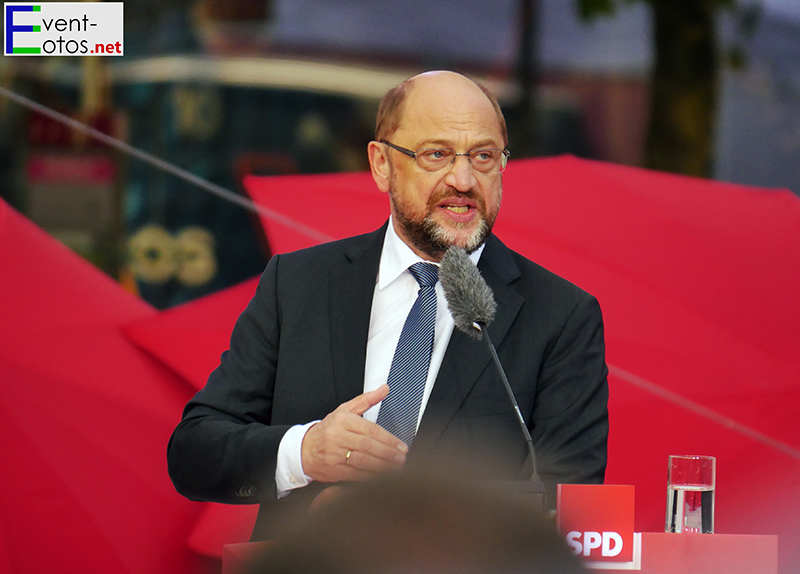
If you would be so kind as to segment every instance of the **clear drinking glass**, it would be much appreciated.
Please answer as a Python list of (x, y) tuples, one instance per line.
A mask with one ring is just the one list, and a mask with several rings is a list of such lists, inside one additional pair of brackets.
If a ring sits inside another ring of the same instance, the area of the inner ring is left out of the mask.
[(686, 533), (714, 533), (714, 500), (716, 459), (712, 456), (688, 455), (671, 455), (668, 464), (668, 481), (665, 532)]

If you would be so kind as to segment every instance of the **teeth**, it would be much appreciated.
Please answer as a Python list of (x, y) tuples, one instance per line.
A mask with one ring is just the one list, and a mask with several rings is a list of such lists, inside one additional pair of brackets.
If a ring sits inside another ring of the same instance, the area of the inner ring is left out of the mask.
[(445, 207), (451, 211), (455, 213), (465, 213), (469, 210), (467, 206), (459, 205), (449, 205)]

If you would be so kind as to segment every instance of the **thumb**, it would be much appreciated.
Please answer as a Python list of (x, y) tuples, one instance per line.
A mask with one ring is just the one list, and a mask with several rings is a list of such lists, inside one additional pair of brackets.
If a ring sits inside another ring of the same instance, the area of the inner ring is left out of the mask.
[(339, 408), (358, 415), (361, 415), (373, 406), (378, 404), (388, 395), (389, 389), (388, 384), (382, 384), (379, 388), (362, 394), (342, 404)]

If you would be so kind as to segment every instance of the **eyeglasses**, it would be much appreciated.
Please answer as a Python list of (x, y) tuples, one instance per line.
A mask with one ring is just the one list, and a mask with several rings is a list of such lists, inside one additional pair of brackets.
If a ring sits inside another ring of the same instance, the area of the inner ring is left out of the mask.
[(455, 163), (457, 156), (465, 156), (474, 170), (485, 174), (500, 173), (505, 170), (510, 153), (508, 150), (494, 149), (477, 149), (462, 153), (456, 153), (453, 149), (439, 148), (423, 148), (415, 151), (393, 144), (386, 140), (380, 140), (380, 142), (414, 159), (419, 167), (428, 172), (437, 172)]

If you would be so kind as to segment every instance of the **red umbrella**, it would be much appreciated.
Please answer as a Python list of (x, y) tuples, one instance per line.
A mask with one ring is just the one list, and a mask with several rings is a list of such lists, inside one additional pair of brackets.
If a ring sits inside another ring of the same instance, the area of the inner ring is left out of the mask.
[(4, 273), (0, 285), (0, 314), (3, 318), (0, 342), (0, 436), (3, 450), (3, 487), (0, 491), (0, 572), (104, 572), (115, 573), (202, 572), (207, 564), (186, 548), (185, 539), (201, 508), (175, 494), (166, 472), (166, 443), (192, 390), (189, 385), (131, 345), (119, 331), (118, 324), (154, 314), (155, 310), (126, 292), (0, 201), (0, 263)]
[[(219, 363), (219, 357), (229, 346), (230, 335), (236, 319), (255, 293), (258, 278), (254, 278), (216, 293), (134, 321), (125, 325), (122, 330), (132, 342), (155, 357), (184, 378), (198, 391), (204, 386), (209, 374)], [(187, 541), (190, 548), (200, 554), (221, 559), (223, 545), (248, 541), (252, 533), (257, 511), (257, 506), (204, 504), (202, 514), (193, 527)]]
[(232, 329), (237, 318), (254, 294), (259, 281), (257, 277), (215, 293), (123, 325), (123, 331), (131, 341), (163, 362), (187, 380), (198, 390), (204, 386), (210, 372), (218, 365), (221, 353), (228, 348)]
[[(244, 186), (254, 201), (286, 217), (289, 221), (269, 219), (262, 214), (261, 218), (273, 253), (282, 253), (308, 247), (321, 242), (317, 235), (307, 233), (306, 228), (317, 230), (325, 239), (338, 239), (375, 230), (388, 218), (388, 197), (376, 189), (371, 173), (366, 173), (279, 176), (271, 178), (249, 175), (244, 178)], [(304, 205), (302, 201), (314, 198), (313, 202)], [(300, 222), (301, 226), (294, 226), (291, 222)]]

